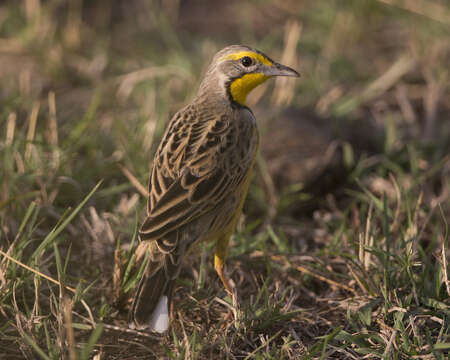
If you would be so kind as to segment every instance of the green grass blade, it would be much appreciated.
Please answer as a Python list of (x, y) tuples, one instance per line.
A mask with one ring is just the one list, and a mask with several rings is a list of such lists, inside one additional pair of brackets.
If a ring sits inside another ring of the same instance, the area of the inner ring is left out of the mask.
[(62, 223), (58, 227), (58, 225), (49, 233), (38, 247), (34, 252), (31, 257), (31, 259), (35, 259), (49, 244), (55, 240), (55, 239), (67, 226), (79, 212), (81, 209), (92, 196), (103, 182), (101, 179), (93, 189)]
[(92, 351), (97, 343), (103, 331), (103, 325), (101, 324), (97, 324), (96, 328), (93, 330), (91, 334), (87, 343), (81, 351), (79, 359), (82, 360), (88, 360)]
[(23, 335), (26, 341), (29, 345), (33, 347), (33, 348), (40, 357), (45, 360), (51, 360), (51, 359), (34, 341), (31, 337), (24, 333)]

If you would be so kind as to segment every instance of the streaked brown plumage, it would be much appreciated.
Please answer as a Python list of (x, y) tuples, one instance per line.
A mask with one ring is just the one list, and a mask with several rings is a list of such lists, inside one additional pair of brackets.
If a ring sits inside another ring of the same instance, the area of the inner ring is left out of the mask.
[(160, 332), (167, 330), (168, 322), (161, 326), (154, 324), (158, 317), (161, 299), (165, 302), (164, 317), (168, 316), (167, 304), (169, 304), (174, 281), (178, 276), (185, 251), (196, 241), (216, 240), (215, 267), (227, 291), (231, 291), (223, 270), (229, 238), (233, 231), (244, 202), (258, 145), (258, 133), (255, 119), (250, 109), (245, 106), (245, 97), (249, 91), (272, 75), (299, 76), (294, 70), (276, 63), (263, 54), (248, 47), (236, 45), (228, 47), (216, 54), (200, 87), (197, 97), (188, 105), (175, 114), (168, 126), (155, 155), (150, 179), (147, 217), (139, 233), (141, 239), (147, 246), (150, 254), (148, 266), (138, 288), (130, 313), (130, 325), (141, 329), (147, 327)]

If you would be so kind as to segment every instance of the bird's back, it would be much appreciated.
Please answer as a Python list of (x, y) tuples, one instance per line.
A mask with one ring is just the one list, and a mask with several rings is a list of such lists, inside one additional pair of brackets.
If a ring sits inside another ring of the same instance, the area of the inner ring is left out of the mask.
[(234, 108), (211, 104), (201, 99), (195, 101), (175, 114), (168, 126), (155, 156), (149, 186), (148, 217), (141, 230), (141, 240), (158, 240), (173, 231), (192, 224), (202, 228), (195, 231), (200, 238), (213, 231), (218, 231), (226, 222), (246, 190), (241, 189), (252, 167), (258, 145), (258, 133), (254, 116), (249, 109), (244, 107)]

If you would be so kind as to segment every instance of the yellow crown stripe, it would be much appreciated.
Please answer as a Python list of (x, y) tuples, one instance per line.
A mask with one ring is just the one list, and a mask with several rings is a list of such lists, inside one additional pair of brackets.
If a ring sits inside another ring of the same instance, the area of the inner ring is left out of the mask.
[(256, 53), (252, 51), (242, 51), (234, 53), (225, 56), (220, 60), (238, 60), (246, 56), (252, 57), (253, 58), (263, 64), (270, 66), (274, 65), (271, 61), (264, 56), (258, 53)]

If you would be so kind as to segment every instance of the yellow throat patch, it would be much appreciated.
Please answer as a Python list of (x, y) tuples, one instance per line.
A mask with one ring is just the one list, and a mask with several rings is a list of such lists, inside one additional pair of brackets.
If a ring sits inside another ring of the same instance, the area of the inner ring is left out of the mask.
[(262, 83), (270, 77), (260, 73), (250, 73), (234, 80), (230, 85), (230, 92), (233, 100), (240, 104), (245, 106), (246, 98), (250, 91), (254, 89), (254, 88)]

